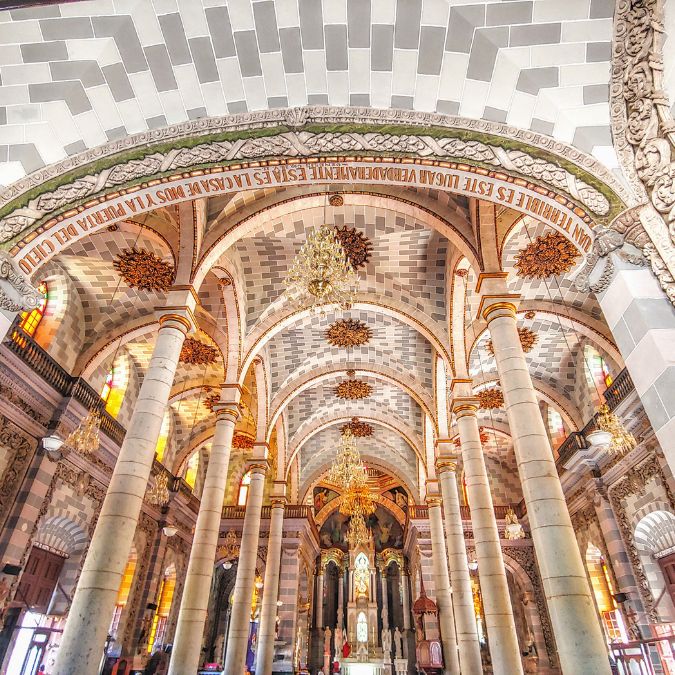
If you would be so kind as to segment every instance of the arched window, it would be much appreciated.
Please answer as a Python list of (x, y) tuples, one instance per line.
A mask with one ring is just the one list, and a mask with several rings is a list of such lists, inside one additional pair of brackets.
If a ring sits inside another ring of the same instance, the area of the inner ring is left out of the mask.
[(250, 471), (245, 473), (242, 477), (239, 488), (237, 504), (240, 506), (244, 506), (246, 505), (251, 479), (251, 475)]
[(589, 542), (586, 553), (586, 563), (597, 607), (602, 619), (602, 623), (606, 634), (609, 641), (626, 641), (628, 637), (623, 620), (613, 596), (614, 590), (606, 563), (599, 549)]
[(155, 454), (157, 461), (162, 462), (164, 461), (170, 428), (170, 423), (168, 411), (166, 411), (163, 419), (159, 437), (158, 438), (155, 450)]
[(47, 283), (43, 281), (38, 287), (37, 289), (42, 295), (42, 299), (35, 308), (29, 311), (22, 312), (19, 327), (26, 333), (31, 336), (33, 336), (45, 313), (48, 301), (48, 290)]
[(549, 405), (547, 408), (547, 421), (553, 447), (556, 449), (565, 438), (565, 429), (563, 419), (559, 412)]
[(585, 364), (587, 373), (587, 377), (590, 375), (589, 385), (598, 387), (601, 391), (612, 385), (613, 379), (609, 367), (604, 359), (596, 349), (587, 344), (584, 349)]
[(116, 638), (122, 613), (128, 601), (135, 572), (137, 564), (137, 555), (135, 549), (132, 549), (122, 579), (118, 592), (113, 617), (109, 631), (109, 634)]
[(184, 479), (189, 486), (194, 490), (196, 482), (199, 465), (199, 452), (197, 449), (192, 455), (187, 462), (186, 467)]
[(114, 367), (109, 371), (101, 391), (100, 396), (103, 402), (107, 404), (109, 400), (113, 390), (114, 386)]
[(164, 643), (167, 624), (171, 608), (176, 582), (176, 571), (175, 567), (172, 563), (167, 569), (162, 580), (158, 596), (159, 600), (153, 619), (146, 652), (151, 653), (162, 647)]

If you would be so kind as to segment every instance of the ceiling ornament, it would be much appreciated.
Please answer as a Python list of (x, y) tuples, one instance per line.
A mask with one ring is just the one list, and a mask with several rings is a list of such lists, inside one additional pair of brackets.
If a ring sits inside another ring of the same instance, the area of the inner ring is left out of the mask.
[(350, 518), (346, 536), (348, 542), (351, 549), (357, 548), (359, 546), (367, 544), (370, 539), (371, 534), (366, 525), (365, 519), (360, 515), (355, 515)]
[(349, 348), (362, 346), (367, 344), (371, 339), (373, 334), (371, 329), (364, 322), (354, 319), (340, 319), (329, 326), (325, 333), (325, 337), (329, 344), (335, 347)]
[(455, 270), (455, 275), (461, 278), (467, 277), (469, 272), (468, 268), (462, 268), (464, 269), (459, 269)]
[(355, 378), (355, 371), (349, 370), (347, 373), (349, 379), (341, 381), (335, 389), (335, 394), (337, 398), (345, 400), (360, 400), (369, 397), (372, 393), (373, 387), (366, 382)]
[[(538, 340), (537, 334), (529, 328), (521, 327), (518, 330), (521, 345), (524, 353), (529, 353), (534, 347)], [(494, 348), (492, 339), (488, 339), (486, 345), (486, 349), (489, 354), (494, 357)]]
[(205, 387), (203, 391), (206, 395), (203, 400), (203, 404), (209, 411), (214, 412), (214, 406), (220, 402), (220, 395), (218, 392), (210, 393), (214, 391), (212, 387)]
[(617, 454), (624, 454), (636, 448), (637, 442), (632, 433), (628, 432), (617, 415), (610, 411), (609, 406), (605, 403), (600, 408), (595, 419), (600, 430), (611, 433), (612, 439), (608, 449)]
[(175, 273), (173, 266), (164, 261), (154, 254), (144, 249), (133, 248), (125, 249), (118, 255), (113, 263), (114, 267), (128, 286), (138, 288), (142, 290), (167, 291), (173, 285)]
[(366, 266), (372, 256), (373, 245), (369, 239), (361, 232), (352, 227), (345, 226), (335, 228), (335, 235), (342, 246), (346, 255), (354, 270), (358, 270)]
[(532, 310), (530, 310), (526, 312), (525, 311), (524, 318), (528, 320), (532, 320), (534, 319), (536, 315), (536, 311)]
[(558, 232), (550, 232), (537, 238), (517, 254), (515, 266), (519, 277), (526, 278), (536, 278), (541, 279), (556, 275), (564, 274), (572, 269), (580, 253), (571, 241)]
[(236, 449), (240, 449), (247, 450), (252, 449), (254, 445), (254, 438), (248, 434), (239, 431), (234, 433), (232, 441), (232, 447)]
[(503, 407), (504, 403), (504, 399), (503, 392), (499, 389), (495, 387), (491, 387), (482, 390), (477, 393), (477, 396), (481, 409), (494, 409)]
[(195, 365), (205, 365), (214, 363), (217, 360), (219, 353), (217, 348), (211, 345), (206, 344), (192, 337), (187, 337), (184, 341), (179, 358), (180, 362)]
[(306, 241), (302, 246), (292, 265), (286, 278), (287, 294), (292, 301), (315, 312), (324, 305), (338, 304), (342, 309), (349, 309), (354, 301), (354, 293), (358, 280), (358, 276), (346, 256), (345, 251), (337, 237), (335, 228), (326, 225), (308, 232)]
[(339, 207), (344, 205), (344, 199), (342, 195), (338, 194), (334, 194), (329, 196), (329, 205), (333, 207)]
[(351, 421), (345, 424), (341, 428), (341, 434), (351, 433), (353, 437), (361, 438), (373, 436), (374, 431), (373, 426), (361, 420), (357, 416), (352, 417)]
[(480, 442), (483, 444), (487, 443), (489, 439), (489, 434), (485, 431), (484, 427), (479, 427), (479, 434)]

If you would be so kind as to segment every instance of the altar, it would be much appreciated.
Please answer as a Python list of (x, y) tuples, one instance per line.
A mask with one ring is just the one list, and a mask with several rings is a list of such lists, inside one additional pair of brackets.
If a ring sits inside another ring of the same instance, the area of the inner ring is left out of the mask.
[(385, 675), (385, 669), (384, 664), (356, 662), (350, 662), (349, 658), (341, 663), (341, 672), (345, 675)]

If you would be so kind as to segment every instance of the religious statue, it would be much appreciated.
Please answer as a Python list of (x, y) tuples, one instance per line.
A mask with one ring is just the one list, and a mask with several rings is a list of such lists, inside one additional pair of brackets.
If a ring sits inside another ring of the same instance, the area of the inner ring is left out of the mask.
[(392, 638), (391, 630), (387, 628), (384, 628), (381, 633), (381, 641), (384, 657), (385, 655), (385, 660), (389, 660), (391, 656)]
[(340, 660), (342, 653), (343, 645), (345, 640), (344, 635), (342, 628), (338, 624), (335, 628), (334, 646), (335, 652), (335, 656), (336, 660)]
[(330, 655), (330, 648), (331, 636), (332, 634), (330, 628), (326, 625), (324, 632), (324, 655)]
[(397, 625), (394, 632), (395, 656), (396, 659), (400, 659), (403, 658), (402, 639), (402, 635)]

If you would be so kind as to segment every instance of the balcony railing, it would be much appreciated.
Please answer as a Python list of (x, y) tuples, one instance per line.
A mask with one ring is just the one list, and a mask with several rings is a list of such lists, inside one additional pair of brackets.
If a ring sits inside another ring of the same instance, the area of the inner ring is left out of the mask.
[[(313, 520), (313, 516), (312, 507), (305, 505), (289, 505), (285, 507), (284, 519), (297, 518), (304, 518)], [(223, 519), (243, 519), (245, 515), (246, 506), (234, 506), (228, 505), (223, 507), (222, 516)], [(271, 506), (262, 506), (261, 519), (269, 519), (271, 516)]]

